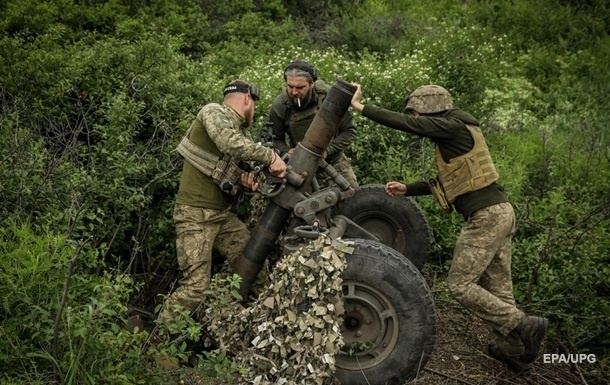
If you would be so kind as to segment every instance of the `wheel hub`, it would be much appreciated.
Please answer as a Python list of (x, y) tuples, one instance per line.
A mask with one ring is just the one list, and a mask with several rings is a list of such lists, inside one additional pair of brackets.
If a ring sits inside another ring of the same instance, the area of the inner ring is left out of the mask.
[(344, 322), (341, 331), (345, 344), (340, 355), (336, 355), (336, 365), (340, 368), (350, 370), (357, 370), (369, 368), (378, 364), (391, 354), (398, 340), (399, 322), (395, 309), (384, 295), (373, 287), (361, 282), (343, 282), (343, 298), (345, 310)]
[(365, 229), (377, 237), (380, 241), (382, 243), (390, 246), (396, 250), (402, 250), (405, 246), (407, 241), (406, 238), (407, 235), (403, 232), (399, 223), (390, 215), (381, 211), (375, 212), (367, 212), (354, 216), (352, 220)]

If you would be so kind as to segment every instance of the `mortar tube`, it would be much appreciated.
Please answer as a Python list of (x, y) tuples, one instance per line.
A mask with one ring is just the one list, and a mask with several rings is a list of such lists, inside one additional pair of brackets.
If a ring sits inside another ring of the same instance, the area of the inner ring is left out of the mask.
[[(309, 186), (302, 186), (298, 189), (289, 186), (270, 202), (259, 221), (240, 257), (235, 261), (233, 271), (242, 277), (239, 293), (245, 302), (252, 285), (263, 266), (264, 262), (292, 213), (292, 207), (284, 208), (277, 203), (284, 194), (292, 194), (312, 188)], [(308, 162), (304, 165), (294, 163), (301, 156), (299, 152), (308, 150), (312, 152), (313, 159), (323, 155), (334, 136), (342, 119), (350, 107), (352, 97), (357, 87), (338, 78), (330, 89), (307, 131), (301, 144), (304, 148), (297, 147), (288, 164), (296, 171), (300, 173), (306, 172), (310, 177), (314, 175), (317, 167), (317, 162)], [(306, 170), (300, 167), (313, 169)]]
[(242, 279), (240, 287), (238, 291), (244, 302), (246, 300), (251, 287), (264, 264), (282, 230), (290, 217), (292, 211), (284, 208), (272, 202), (269, 202), (267, 208), (261, 216), (242, 253), (242, 257), (237, 259), (232, 267), (233, 273), (238, 274)]
[(334, 137), (341, 121), (347, 112), (350, 106), (352, 97), (357, 87), (338, 78), (329, 91), (308, 129), (302, 141), (303, 146), (313, 152), (323, 155), (331, 141)]

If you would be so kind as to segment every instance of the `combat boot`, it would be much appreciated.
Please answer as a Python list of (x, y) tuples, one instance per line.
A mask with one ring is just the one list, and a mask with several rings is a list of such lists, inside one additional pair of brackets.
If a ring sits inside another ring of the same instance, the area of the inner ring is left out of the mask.
[(517, 326), (513, 332), (520, 337), (524, 345), (524, 352), (521, 358), (522, 361), (528, 364), (533, 362), (536, 358), (540, 350), (541, 344), (546, 334), (548, 323), (548, 319), (540, 317), (530, 316), (525, 316)]
[(531, 367), (528, 363), (522, 362), (519, 358), (511, 356), (503, 352), (494, 340), (489, 345), (488, 349), (490, 356), (501, 362), (510, 368), (510, 369), (519, 374), (526, 374), (531, 371)]

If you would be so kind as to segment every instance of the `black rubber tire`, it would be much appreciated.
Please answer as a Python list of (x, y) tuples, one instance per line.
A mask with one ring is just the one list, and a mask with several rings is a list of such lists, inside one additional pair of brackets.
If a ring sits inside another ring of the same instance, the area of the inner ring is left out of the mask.
[(410, 197), (399, 196), (389, 197), (384, 190), (384, 185), (376, 184), (359, 186), (356, 190), (355, 195), (339, 203), (333, 210), (333, 215), (342, 215), (350, 219), (379, 238), (380, 242), (392, 247), (410, 260), (420, 271), (429, 256), (431, 241), (431, 233), (428, 223), (422, 210)]
[[(343, 303), (345, 308), (344, 323), (341, 328), (345, 344), (341, 353), (336, 355), (336, 370), (335, 377), (344, 385), (378, 384), (389, 385), (402, 385), (407, 381), (416, 377), (422, 371), (432, 352), (436, 337), (436, 316), (432, 294), (425, 280), (418, 269), (395, 250), (378, 242), (360, 239), (351, 239), (355, 251), (351, 254), (346, 254), (347, 266), (342, 274), (343, 284)], [(356, 341), (367, 343), (366, 351), (358, 351), (348, 354), (350, 348), (358, 347)]]

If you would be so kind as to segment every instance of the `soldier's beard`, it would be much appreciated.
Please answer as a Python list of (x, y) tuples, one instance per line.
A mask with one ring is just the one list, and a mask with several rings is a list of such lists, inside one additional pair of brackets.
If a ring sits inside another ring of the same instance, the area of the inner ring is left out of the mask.
[(313, 90), (307, 94), (304, 98), (301, 98), (297, 97), (293, 98), (293, 103), (296, 109), (299, 110), (304, 109), (308, 106), (312, 99), (313, 95)]
[(245, 127), (248, 128), (253, 124), (254, 118), (254, 106), (253, 106), (248, 110), (247, 110), (244, 117), (245, 119)]

